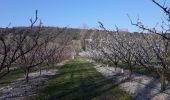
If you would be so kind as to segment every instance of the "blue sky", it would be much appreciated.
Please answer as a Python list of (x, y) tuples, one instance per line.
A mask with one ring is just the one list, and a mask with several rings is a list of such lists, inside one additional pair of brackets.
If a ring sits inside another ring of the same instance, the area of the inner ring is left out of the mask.
[[(110, 29), (114, 29), (115, 24), (116, 25), (120, 28), (126, 28), (130, 31), (135, 31), (138, 29), (137, 28), (131, 25), (129, 20), (126, 14), (128, 13), (135, 22), (139, 14), (140, 18), (147, 26), (152, 27), (163, 18), (163, 14), (159, 8), (150, 1), (152, 0), (0, 0), (0, 27), (4, 27), (7, 26), (11, 21), (11, 26), (28, 26), (30, 22), (29, 23), (29, 18), (34, 17), (34, 12), (37, 8), (39, 11), (39, 16), (42, 20), (43, 21), (43, 25), (48, 26), (58, 26), (63, 27), (69, 25), (69, 27), (78, 28), (82, 27), (83, 24), (85, 24), (90, 28), (96, 28), (98, 25), (97, 21), (99, 21), (103, 22), (106, 27)], [(158, 0), (159, 2), (164, 1), (162, 0)], [(169, 2), (170, 0), (166, 0)]]

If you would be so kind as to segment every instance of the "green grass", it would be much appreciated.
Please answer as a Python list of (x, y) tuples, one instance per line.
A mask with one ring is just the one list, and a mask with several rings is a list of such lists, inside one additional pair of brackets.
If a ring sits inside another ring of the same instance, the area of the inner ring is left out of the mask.
[[(157, 78), (160, 76), (154, 71), (152, 71), (152, 72), (143, 67), (138, 65), (139, 66), (135, 65), (137, 66), (133, 67), (133, 72), (136, 73), (149, 76)], [(123, 62), (119, 62), (117, 67), (120, 68), (127, 70), (129, 70), (129, 68), (127, 64)], [(110, 66), (115, 67), (115, 64), (113, 63), (109, 60), (104, 60), (98, 63), (108, 64)]]
[(13, 71), (12, 71), (5, 76), (1, 79), (0, 80), (0, 87), (3, 86), (4, 86), (12, 82), (13, 81), (14, 81), (19, 78), (23, 77), (24, 74), (22, 70), (21, 69), (17, 69)]
[[(0, 87), (5, 86), (18, 79), (24, 77), (24, 71), (22, 69), (18, 68), (19, 69), (16, 69), (12, 71), (11, 71), (3, 77), (0, 79)], [(33, 68), (29, 71), (31, 72), (29, 73), (34, 72), (39, 70), (36, 68)], [(43, 70), (46, 69), (46, 66), (40, 68)]]
[(76, 58), (76, 59), (65, 65), (59, 68), (59, 74), (54, 77), (55, 78), (50, 79), (47, 86), (43, 89), (42, 89), (37, 97), (37, 99), (42, 100), (131, 100), (131, 97), (121, 90), (117, 86), (112, 83), (112, 81), (106, 79), (98, 72), (92, 67), (93, 65), (82, 60), (78, 58)]

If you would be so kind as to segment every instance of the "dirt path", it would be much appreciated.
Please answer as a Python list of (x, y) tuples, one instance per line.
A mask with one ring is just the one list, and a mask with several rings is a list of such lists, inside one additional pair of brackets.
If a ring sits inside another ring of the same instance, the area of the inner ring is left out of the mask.
[(17, 79), (17, 80), (11, 83), (7, 86), (1, 87), (0, 90), (0, 100), (20, 100), (31, 99), (32, 96), (36, 95), (38, 90), (43, 87), (47, 85), (46, 84), (49, 78), (50, 78), (57, 74), (57, 67), (59, 67), (63, 65), (69, 61), (64, 61), (64, 62), (57, 64), (56, 64), (54, 69), (51, 69), (47, 71), (46, 70), (42, 70), (41, 75), (40, 75), (39, 71), (35, 72), (29, 74), (29, 81), (30, 82), (26, 83), (24, 78)]
[[(130, 80), (124, 82), (119, 85), (120, 87), (121, 88), (130, 94), (137, 100), (170, 100), (170, 82), (167, 81), (167, 88), (165, 92), (164, 93), (160, 93), (160, 84), (159, 80), (152, 77), (150, 77), (143, 75), (137, 74), (133, 74), (132, 76), (132, 80), (128, 81)], [(115, 69), (114, 67), (107, 67), (106, 65), (98, 64), (99, 63), (94, 63), (94, 69), (95, 67), (97, 71), (101, 73), (108, 78), (110, 78), (114, 81), (118, 83), (128, 78), (128, 73), (130, 73), (126, 70), (124, 70), (119, 68)]]

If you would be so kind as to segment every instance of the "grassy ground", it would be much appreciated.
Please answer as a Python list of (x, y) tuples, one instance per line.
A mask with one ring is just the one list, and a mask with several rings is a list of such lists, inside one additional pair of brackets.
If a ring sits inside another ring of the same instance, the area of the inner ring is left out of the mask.
[(121, 90), (109, 80), (106, 79), (92, 67), (92, 64), (88, 63), (85, 62), (78, 58), (76, 58), (76, 59), (68, 64), (65, 65), (59, 69), (59, 74), (50, 80), (49, 81), (48, 86), (41, 90), (37, 98), (37, 99), (44, 100), (42, 99), (49, 100), (131, 100), (131, 97)]
[[(0, 87), (5, 86), (16, 80), (20, 78), (23, 78), (25, 73), (24, 72), (23, 70), (18, 68), (19, 69), (16, 69), (12, 71), (11, 71), (6, 75), (2, 78), (0, 80)], [(32, 72), (38, 71), (37, 68), (34, 68), (29, 71)], [(40, 68), (42, 69), (42, 70), (46, 68), (46, 66)]]
[(23, 71), (21, 69), (17, 69), (13, 71), (12, 71), (1, 79), (0, 80), (0, 87), (7, 85), (13, 81), (14, 81), (19, 78), (23, 77), (24, 75)]
[[(149, 76), (157, 78), (159, 77), (157, 73), (153, 71), (152, 72), (141, 66), (136, 66), (134, 67), (133, 68), (133, 72), (140, 74)], [(118, 63), (118, 66), (116, 67), (121, 68), (128, 70), (129, 70), (129, 68), (127, 64), (125, 63), (120, 63), (122, 62)], [(100, 61), (99, 63), (108, 64), (110, 66), (115, 67), (115, 65), (110, 61), (106, 61), (108, 60), (104, 61)]]

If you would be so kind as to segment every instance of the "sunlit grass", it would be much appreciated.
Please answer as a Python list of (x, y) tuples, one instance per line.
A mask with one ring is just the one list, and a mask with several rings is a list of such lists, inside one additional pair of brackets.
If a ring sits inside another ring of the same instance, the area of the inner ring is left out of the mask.
[(41, 90), (37, 98), (37, 99), (44, 100), (88, 100), (94, 99), (95, 100), (103, 100), (107, 99), (108, 100), (129, 100), (132, 98), (131, 97), (121, 90), (109, 80), (106, 79), (92, 67), (93, 65), (89, 63), (87, 63), (78, 58), (77, 58), (71, 62), (70, 63), (65, 65), (59, 69), (59, 74), (54, 77), (53, 79), (49, 80), (48, 86)]

